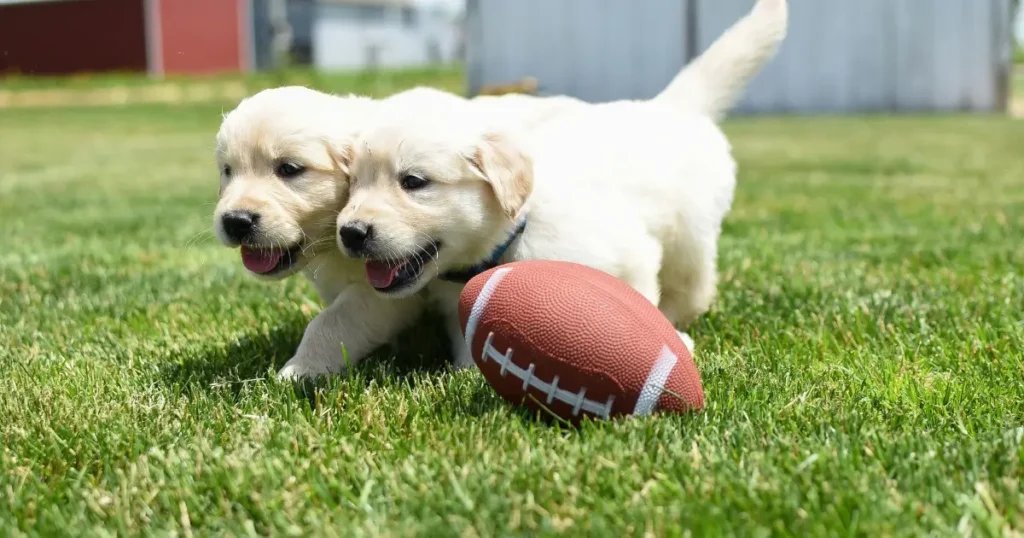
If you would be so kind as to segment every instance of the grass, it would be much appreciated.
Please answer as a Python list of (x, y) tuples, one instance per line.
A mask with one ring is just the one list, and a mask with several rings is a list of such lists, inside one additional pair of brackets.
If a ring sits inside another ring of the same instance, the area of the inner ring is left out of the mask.
[(0, 78), (0, 89), (13, 90), (41, 90), (48, 89), (91, 90), (95, 89), (173, 85), (190, 86), (197, 83), (220, 84), (241, 83), (250, 94), (265, 88), (294, 84), (313, 86), (328, 92), (348, 93), (357, 88), (369, 94), (390, 93), (402, 88), (422, 84), (429, 84), (453, 91), (464, 91), (464, 78), (461, 68), (454, 66), (431, 67), (361, 71), (326, 72), (305, 68), (295, 68), (270, 71), (261, 71), (242, 74), (232, 73), (204, 76), (184, 75), (159, 78), (147, 78), (134, 73), (89, 73), (73, 76), (50, 77), (9, 73)]
[(271, 285), (248, 278), (234, 253), (217, 245), (207, 233), (216, 187), (210, 145), (221, 106), (0, 110), (0, 396), (0, 535), (266, 534), (343, 536), (644, 535), (1011, 536), (1024, 530), (1024, 274), (1024, 164), (1019, 157), (1024, 123), (998, 118), (745, 118), (726, 123), (742, 169), (738, 197), (721, 239), (721, 293), (715, 309), (693, 328), (709, 406), (703, 413), (560, 428), (506, 406), (475, 372), (452, 373), (445, 366), (445, 344), (430, 323), (382, 351), (353, 374), (307, 396), (273, 380), (271, 373), (288, 358), (318, 306), (312, 286), (299, 279)]
[(176, 106), (216, 104), (230, 106), (247, 96), (266, 88), (287, 85), (304, 85), (335, 93), (344, 94), (357, 90), (366, 95), (379, 96), (393, 93), (401, 89), (419, 85), (430, 85), (454, 92), (462, 92), (465, 87), (463, 72), (459, 66), (436, 66), (422, 68), (352, 72), (322, 72), (305, 69), (292, 69), (267, 72), (210, 76), (181, 76), (158, 79), (123, 73), (92, 74), (64, 78), (9, 75), (0, 78), (0, 110), (11, 109), (97, 106), (101, 107), (151, 105), (156, 104)]

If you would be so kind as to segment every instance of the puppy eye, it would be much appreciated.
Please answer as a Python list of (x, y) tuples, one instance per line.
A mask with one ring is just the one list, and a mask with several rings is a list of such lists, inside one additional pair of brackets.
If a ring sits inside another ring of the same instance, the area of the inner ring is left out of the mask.
[(405, 175), (400, 182), (401, 187), (405, 190), (417, 190), (427, 186), (430, 182), (428, 179), (414, 175)]
[(224, 165), (222, 169), (222, 174), (226, 177), (230, 177), (232, 173), (232, 168), (228, 165)]
[(276, 175), (283, 178), (292, 178), (302, 174), (305, 170), (304, 166), (291, 162), (286, 161), (278, 164), (275, 170)]

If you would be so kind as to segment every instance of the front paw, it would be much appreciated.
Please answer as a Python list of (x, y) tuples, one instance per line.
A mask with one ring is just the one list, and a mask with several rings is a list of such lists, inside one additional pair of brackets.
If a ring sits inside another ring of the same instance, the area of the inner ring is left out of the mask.
[(473, 367), (474, 363), (470, 349), (462, 341), (454, 343), (453, 348), (453, 366), (458, 370)]
[(277, 374), (278, 380), (293, 381), (308, 380), (318, 377), (340, 372), (326, 368), (322, 363), (318, 363), (306, 360), (302, 357), (297, 355), (291, 359), (281, 368)]
[(682, 331), (677, 331), (684, 344), (692, 355), (695, 351), (695, 345), (694, 341), (691, 336), (687, 333)]

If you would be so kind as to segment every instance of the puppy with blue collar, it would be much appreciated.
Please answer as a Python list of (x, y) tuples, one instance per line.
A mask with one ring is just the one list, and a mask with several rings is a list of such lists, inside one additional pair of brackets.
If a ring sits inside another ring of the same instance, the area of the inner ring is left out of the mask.
[(661, 94), (648, 101), (623, 101), (575, 108), (527, 129), (481, 116), (462, 101), (411, 114), (404, 110), (382, 111), (366, 129), (338, 150), (337, 165), (349, 179), (347, 199), (336, 220), (338, 249), (349, 262), (362, 263), (366, 280), (347, 289), (310, 324), (295, 356), (281, 370), (282, 377), (300, 377), (343, 370), (342, 344), (350, 361), (357, 361), (414, 322), (431, 301), (447, 316), (456, 366), (472, 365), (457, 316), (458, 297), (465, 281), (483, 270), (506, 262), (535, 259), (570, 261), (593, 267), (622, 279), (654, 304), (678, 327), (687, 326), (709, 309), (715, 295), (717, 247), (722, 222), (731, 207), (737, 170), (730, 146), (716, 122), (738, 99), (747, 83), (773, 55), (786, 34), (788, 17), (786, 0), (759, 0), (751, 13), (731, 28), (677, 76)]

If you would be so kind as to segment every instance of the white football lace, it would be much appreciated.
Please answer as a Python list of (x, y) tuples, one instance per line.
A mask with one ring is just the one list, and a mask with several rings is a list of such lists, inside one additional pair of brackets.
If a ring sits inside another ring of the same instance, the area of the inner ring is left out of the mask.
[(509, 348), (504, 354), (498, 351), (492, 344), (494, 333), (490, 331), (484, 343), (482, 353), (482, 362), (487, 362), (488, 358), (500, 365), (499, 375), (504, 376), (510, 374), (523, 382), (523, 391), (531, 386), (547, 396), (545, 403), (549, 404), (555, 399), (573, 406), (573, 416), (577, 416), (581, 410), (588, 412), (603, 418), (609, 418), (615, 396), (611, 394), (605, 403), (585, 398), (586, 387), (582, 387), (577, 394), (558, 387), (559, 377), (555, 376), (549, 384), (534, 375), (535, 369), (535, 363), (530, 363), (525, 370), (512, 362), (513, 349)]

